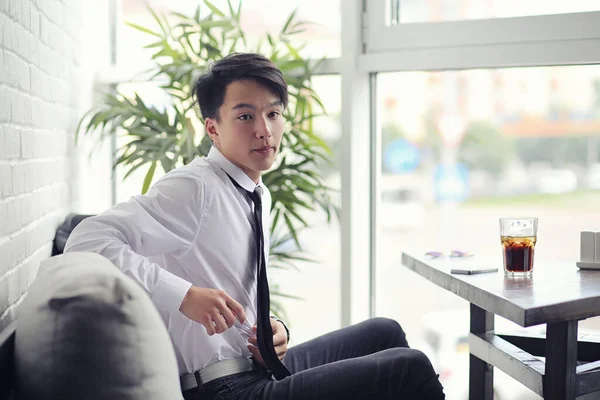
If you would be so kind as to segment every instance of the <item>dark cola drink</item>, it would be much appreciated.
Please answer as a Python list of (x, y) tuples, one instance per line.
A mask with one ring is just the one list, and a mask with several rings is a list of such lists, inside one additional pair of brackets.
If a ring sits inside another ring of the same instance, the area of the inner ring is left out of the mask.
[(501, 242), (503, 249), (503, 258), (504, 260), (505, 272), (510, 275), (531, 275), (533, 268), (534, 252), (536, 241), (536, 237), (534, 236), (523, 237), (505, 236), (501, 236)]

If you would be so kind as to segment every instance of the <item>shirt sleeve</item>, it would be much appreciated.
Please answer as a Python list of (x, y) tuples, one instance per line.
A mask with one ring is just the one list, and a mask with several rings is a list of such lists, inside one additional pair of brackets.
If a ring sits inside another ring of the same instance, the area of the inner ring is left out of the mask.
[(194, 239), (202, 218), (205, 191), (202, 181), (186, 177), (172, 177), (166, 176), (154, 185), (146, 195), (132, 197), (130, 201), (116, 205), (104, 213), (84, 220), (73, 230), (66, 244), (65, 252), (81, 251), (98, 253), (108, 259), (147, 290), (156, 306), (169, 311), (177, 311), (192, 284), (162, 268), (156, 263), (149, 260), (151, 256), (180, 253), (188, 249)]

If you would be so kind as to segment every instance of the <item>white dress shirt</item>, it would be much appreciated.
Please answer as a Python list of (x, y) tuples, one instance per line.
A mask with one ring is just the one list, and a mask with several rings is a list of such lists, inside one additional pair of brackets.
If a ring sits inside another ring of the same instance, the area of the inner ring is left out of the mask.
[[(246, 346), (250, 329), (256, 322), (257, 281), (256, 276), (256, 251), (253, 229), (252, 201), (230, 181), (229, 175), (244, 189), (252, 192), (257, 186), (243, 171), (224, 157), (214, 146), (206, 158), (198, 158), (186, 166), (173, 170), (154, 184), (146, 194), (132, 197), (128, 202), (117, 204), (103, 214), (85, 219), (74, 229), (67, 242), (65, 251), (86, 251), (100, 253), (146, 289), (164, 320), (173, 342), (181, 374), (192, 372), (218, 361), (233, 358), (252, 356)], [(244, 307), (247, 320), (243, 325), (238, 322), (222, 334), (208, 335), (204, 327), (183, 315), (178, 308), (191, 285), (221, 289)], [(270, 191), (260, 182), (263, 192), (263, 232), (269, 232), (271, 200)], [(269, 253), (268, 233), (264, 238), (266, 260)]]

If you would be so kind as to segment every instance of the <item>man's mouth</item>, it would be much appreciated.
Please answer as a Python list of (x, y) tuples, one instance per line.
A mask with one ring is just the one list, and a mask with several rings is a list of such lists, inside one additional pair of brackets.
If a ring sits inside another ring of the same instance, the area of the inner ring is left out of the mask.
[(261, 147), (254, 150), (255, 151), (261, 153), (267, 153), (269, 152), (274, 148), (270, 146), (264, 146), (266, 147)]

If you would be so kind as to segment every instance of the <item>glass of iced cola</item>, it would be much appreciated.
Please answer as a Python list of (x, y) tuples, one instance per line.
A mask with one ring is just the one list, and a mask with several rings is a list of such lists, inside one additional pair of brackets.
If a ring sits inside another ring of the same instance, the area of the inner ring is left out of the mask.
[(535, 245), (537, 240), (538, 218), (500, 218), (500, 228), (501, 242), (503, 253), (504, 268), (505, 276), (520, 277), (528, 277), (532, 276), (533, 270)]

